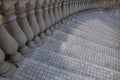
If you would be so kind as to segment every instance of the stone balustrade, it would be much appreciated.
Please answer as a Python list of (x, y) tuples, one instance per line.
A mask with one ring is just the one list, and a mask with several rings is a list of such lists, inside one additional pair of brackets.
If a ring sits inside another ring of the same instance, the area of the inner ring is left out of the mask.
[(75, 17), (76, 13), (90, 9), (102, 8), (106, 8), (113, 7), (119, 5), (120, 2), (116, 2), (112, 0), (103, 0), (0, 0), (0, 76), (9, 77), (13, 76), (11, 75), (16, 69), (20, 64), (24, 58), (22, 58), (31, 55), (36, 47), (40, 47), (43, 43), (46, 36), (48, 36), (52, 35), (55, 30), (59, 28), (64, 24), (72, 18), (74, 14)]

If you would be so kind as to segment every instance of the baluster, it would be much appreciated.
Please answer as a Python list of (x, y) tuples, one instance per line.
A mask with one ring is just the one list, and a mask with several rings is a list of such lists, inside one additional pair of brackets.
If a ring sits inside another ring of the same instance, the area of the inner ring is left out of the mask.
[[(22, 56), (20, 52), (18, 52), (18, 44), (16, 40), (11, 36), (5, 28), (3, 24), (2, 17), (1, 15), (0, 17), (0, 46), (4, 51), (6, 54), (6, 55), (10, 55), (10, 61), (15, 64), (18, 65), (21, 63)], [(13, 18), (8, 18), (11, 19)]]
[(57, 22), (60, 28), (61, 24), (60, 19), (61, 15), (60, 10), (60, 5), (59, 7), (60, 3), (60, 0), (57, 0), (56, 2), (58, 15), (58, 21)]
[(70, 0), (69, 8), (70, 14), (71, 16), (72, 12), (72, 0)]
[(55, 0), (54, 5), (54, 10), (55, 22), (55, 29), (59, 28), (58, 21), (59, 21), (59, 17), (58, 6), (58, 0)]
[(80, 12), (81, 10), (81, 0), (79, 2), (79, 8), (78, 6)]
[(50, 29), (53, 33), (55, 30), (53, 26), (55, 23), (55, 17), (53, 12), (53, 8), (54, 0), (50, 0), (49, 9), (49, 14), (51, 22), (51, 28)]
[(43, 7), (43, 15), (46, 26), (46, 29), (45, 34), (49, 36), (51, 35), (51, 33), (49, 29), (51, 25), (50, 16), (49, 18), (48, 8), (50, 1), (51, 0), (44, 0)]
[(9, 63), (5, 61), (5, 54), (0, 48), (0, 76), (7, 77), (7, 78), (11, 78), (15, 72), (17, 68), (12, 64)]
[(66, 9), (65, 20), (66, 23), (68, 20), (68, 12), (69, 14), (68, 7), (68, 0), (65, 0), (65, 2), (66, 6), (65, 4)]
[(41, 30), (39, 35), (41, 39), (45, 39), (46, 36), (45, 36), (44, 32), (46, 28), (45, 23), (43, 17), (43, 9), (42, 11), (43, 1), (45, 0), (37, 0), (35, 7), (35, 13), (37, 21), (39, 25), (40, 29)]
[(63, 5), (62, 9), (63, 13), (63, 21), (62, 19), (63, 24), (67, 22), (65, 21), (66, 15), (66, 0), (63, 0)]
[(69, 13), (68, 6), (69, 3), (68, 0), (66, 0), (66, 20), (67, 18)]
[(58, 5), (59, 18), (59, 23), (58, 21), (59, 26), (62, 26), (62, 20), (63, 16), (62, 9), (62, 4), (63, 0), (59, 0)]
[(61, 7), (62, 5), (62, 0), (60, 0), (58, 6), (60, 17), (60, 19), (61, 21), (63, 16)]
[(79, 0), (77, 0), (77, 13), (79, 10), (78, 6)]
[(15, 39), (18, 43), (19, 45), (19, 50), (22, 54), (26, 55), (27, 54), (31, 54), (32, 53), (30, 49), (25, 45), (27, 40), (25, 34), (24, 33), (20, 28), (17, 22), (16, 21), (16, 16), (14, 15), (15, 9), (14, 11), (14, 6), (13, 6), (15, 3), (15, 1), (12, 1), (10, 5), (9, 2), (10, 1), (4, 0), (2, 4), (2, 12), (5, 16), (6, 22), (8, 26), (7, 28), (9, 32)]
[(76, 10), (75, 5), (75, 0), (73, 2), (73, 6), (74, 10), (73, 8), (73, 14), (75, 14), (75, 8)]
[(73, 6), (72, 10), (72, 14), (74, 14), (75, 7), (74, 6), (74, 0), (72, 0), (72, 6)]
[(29, 24), (30, 24), (32, 29), (34, 33), (34, 39), (33, 39), (36, 44), (38, 44), (38, 46), (41, 46), (42, 42), (38, 36), (40, 33), (40, 29), (35, 16), (35, 11), (34, 11), (36, 0), (30, 0), (28, 4), (27, 5), (27, 18), (29, 22)]
[(35, 49), (36, 47), (35, 43), (32, 41), (34, 37), (34, 34), (31, 28), (30, 24), (29, 24), (27, 19), (25, 9), (26, 11), (26, 5), (28, 2), (28, 0), (22, 0), (24, 1), (18, 0), (16, 6), (16, 10), (17, 14), (16, 12), (17, 18), (17, 20), (21, 28), (25, 34), (27, 38), (27, 44), (31, 49)]
[(68, 19), (70, 19), (70, 0), (68, 0)]
[(63, 0), (63, 6), (62, 10), (63, 14), (63, 23), (65, 23), (65, 19), (66, 13), (66, 5), (65, 0)]

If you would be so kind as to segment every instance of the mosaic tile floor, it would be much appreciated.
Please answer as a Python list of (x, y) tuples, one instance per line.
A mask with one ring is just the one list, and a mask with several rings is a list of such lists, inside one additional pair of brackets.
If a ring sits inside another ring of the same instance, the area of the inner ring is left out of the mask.
[[(65, 25), (61, 26), (61, 28), (54, 33), (51, 37), (47, 37), (44, 43), (41, 47), (36, 49), (34, 53), (31, 57), (25, 59), (23, 63), (20, 67), (16, 72), (12, 80), (120, 80), (120, 50), (119, 52), (120, 46), (120, 39), (119, 34), (120, 36), (120, 30), (117, 29), (112, 27), (113, 25), (116, 26), (120, 25), (119, 22), (113, 22), (119, 19), (113, 16), (109, 15), (114, 13), (109, 11), (109, 13), (107, 12), (93, 12), (89, 13), (79, 16), (76, 17), (71, 21)], [(0, 78), (0, 80), (7, 80), (5, 79), (4, 79)]]

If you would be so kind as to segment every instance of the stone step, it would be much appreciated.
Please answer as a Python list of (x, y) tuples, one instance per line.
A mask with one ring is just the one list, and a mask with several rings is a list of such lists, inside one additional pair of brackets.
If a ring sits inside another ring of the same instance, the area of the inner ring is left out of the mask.
[[(114, 56), (115, 55), (115, 56), (119, 56), (120, 54), (119, 54), (119, 50), (113, 49), (112, 48), (108, 48), (109, 47), (103, 46), (96, 43), (88, 40), (85, 40), (85, 39), (79, 37), (79, 38), (75, 38), (75, 36), (73, 36), (75, 39), (73, 39), (71, 38), (69, 39), (69, 43), (73, 43), (78, 45), (82, 47), (85, 47), (89, 49), (90, 49), (98, 52), (101, 52), (101, 53), (109, 53), (111, 56)], [(72, 34), (76, 35), (76, 34), (81, 34), (79, 33), (80, 32), (72, 29), (72, 31), (71, 32), (74, 32)], [(75, 39), (79, 39), (75, 41)], [(61, 38), (61, 41), (63, 37)], [(65, 31), (65, 29), (64, 30)], [(67, 32), (68, 33), (68, 31)], [(80, 40), (82, 40), (80, 41)], [(72, 41), (70, 42), (70, 41)], [(76, 42), (76, 41), (78, 41)], [(62, 30), (63, 31), (63, 30)], [(70, 30), (69, 31), (70, 31)], [(67, 37), (66, 38), (67, 38)], [(59, 39), (60, 40), (60, 39)], [(71, 39), (71, 40), (70, 39)], [(63, 40), (64, 41), (64, 40)]]
[[(103, 29), (101, 29), (102, 27), (107, 27), (103, 23), (101, 23), (101, 21), (99, 21), (98, 19), (92, 19), (92, 20), (86, 19), (86, 20), (83, 20), (83, 18), (76, 18), (76, 19), (73, 19), (73, 22), (78, 24), (78, 25), (77, 27), (79, 27), (79, 26), (84, 26), (86, 28), (87, 27), (90, 30), (94, 31), (92, 33), (94, 33), (97, 32), (100, 35), (100, 34), (106, 34), (102, 36), (109, 36), (109, 37), (113, 37), (114, 38), (114, 37), (120, 39), (119, 37), (120, 34), (114, 34), (113, 32), (109, 32), (103, 28)], [(76, 27), (76, 26), (75, 27)], [(104, 30), (103, 29), (104, 29)]]
[(62, 70), (68, 71), (79, 75), (90, 77), (95, 78), (97, 80), (108, 80), (110, 79), (119, 80), (120, 76), (120, 73), (106, 68), (98, 66), (97, 65), (88, 63), (84, 61), (73, 58), (66, 56), (55, 53), (41, 49), (42, 50), (38, 49), (40, 51), (36, 54), (37, 55), (33, 57), (33, 60), (37, 61), (41, 63), (41, 62), (51, 66), (53, 66)]
[[(66, 27), (59, 29), (62, 31), (68, 32), (66, 31), (70, 32), (70, 30), (72, 34), (76, 35), (80, 35), (81, 33), (82, 32), (87, 34), (91, 36), (98, 37), (102, 39), (116, 44), (119, 45), (120, 41), (120, 40), (115, 39), (111, 39), (107, 37), (104, 37), (104, 39), (101, 35), (101, 37), (87, 33), (81, 30), (69, 27), (67, 27), (68, 25)], [(67, 31), (67, 29), (68, 29), (68, 30)]]
[(26, 59), (23, 64), (18, 70), (12, 80), (95, 80), (93, 79), (89, 77), (89, 78), (81, 76), (82, 75), (75, 74), (73, 73), (59, 68), (48, 65), (45, 63), (37, 62), (41, 59), (40, 58), (36, 61), (35, 61), (31, 59)]
[(103, 22), (106, 22), (104, 23), (112, 28), (110, 29), (114, 29), (116, 31), (120, 32), (120, 31), (113, 27), (118, 26), (120, 26), (119, 23), (119, 21), (114, 18), (115, 17), (109, 16), (103, 13), (98, 13), (97, 11), (96, 15), (92, 14), (88, 16), (92, 16), (93, 18), (97, 18)]
[[(87, 33), (92, 36), (98, 37), (103, 39), (108, 40), (114, 42), (114, 43), (119, 44), (120, 43), (120, 40), (113, 38), (113, 37), (106, 37), (106, 36), (102, 37), (102, 35), (100, 36), (96, 34), (91, 34), (87, 32), (86, 33)], [(76, 30), (73, 32), (78, 31), (80, 33), (82, 31), (83, 32), (83, 30), (77, 29), (75, 27), (77, 26), (73, 23), (67, 25), (63, 27), (68, 27), (68, 28), (72, 28), (72, 30)], [(85, 32), (85, 31), (84, 31)]]
[(67, 27), (63, 28), (60, 29), (60, 30), (65, 33), (67, 33), (73, 35), (77, 37), (81, 37), (81, 38), (95, 42), (101, 45), (109, 47), (114, 49), (119, 50), (120, 46), (120, 45), (116, 43), (109, 40), (107, 40), (101, 37), (95, 36), (92, 35), (81, 30), (79, 30), (72, 28), (74, 29)]
[[(85, 14), (85, 15), (79, 16), (77, 18), (74, 18), (77, 19), (80, 22), (80, 21), (84, 21), (84, 24), (85, 22), (91, 22), (93, 24), (98, 26), (95, 26), (95, 29), (101, 30), (100, 31), (105, 31), (107, 33), (108, 32), (108, 33), (114, 33), (114, 34), (118, 34), (119, 35), (120, 33), (119, 33), (120, 31), (119, 30), (116, 31), (115, 29), (111, 28), (111, 27), (103, 24), (100, 24), (98, 25), (98, 23), (93, 22), (93, 20), (99, 20), (100, 21), (98, 18), (94, 18), (90, 16), (89, 14)], [(87, 16), (87, 17), (86, 16)], [(93, 27), (94, 27), (94, 26)]]
[[(72, 23), (68, 25), (72, 25), (72, 24), (75, 26), (69, 26), (80, 30), (82, 30), (93, 35), (94, 35), (105, 38), (107, 37), (111, 39), (115, 39), (119, 41), (120, 41), (120, 39), (119, 35), (114, 34), (110, 33), (107, 33), (104, 31), (101, 32), (101, 30), (100, 32), (98, 27), (97, 29), (92, 26), (96, 26), (94, 27), (98, 26), (91, 23), (93, 21), (89, 22), (87, 22), (85, 23), (81, 21), (79, 23), (77, 19), (77, 21), (75, 20), (72, 21), (74, 22), (70, 22)], [(97, 23), (99, 22), (94, 22)]]
[[(53, 38), (59, 39), (58, 40), (61, 40), (67, 42), (78, 45), (84, 42), (86, 43), (91, 44), (95, 46), (97, 45), (99, 47), (100, 46), (100, 48), (105, 48), (107, 50), (110, 49), (110, 50), (114, 50), (115, 51), (116, 50), (116, 51), (119, 51), (120, 46), (119, 45), (116, 45), (114, 43), (113, 44), (109, 42), (103, 42), (103, 43), (101, 42), (102, 40), (100, 41), (100, 40), (97, 39), (98, 41), (94, 40), (91, 41), (88, 37), (90, 36), (83, 35), (84, 37), (81, 36), (79, 37), (79, 36), (76, 36), (61, 31), (57, 31), (54, 33)], [(84, 37), (87, 37), (87, 38), (84, 38)], [(98, 42), (99, 40), (100, 42)], [(110, 43), (109, 45), (108, 43)], [(91, 38), (94, 39), (94, 38)], [(95, 41), (95, 42), (94, 42)]]
[[(103, 22), (103, 21), (96, 17), (96, 18), (91, 15), (93, 14), (89, 15), (90, 14), (84, 16), (85, 20), (89, 21), (89, 22), (93, 20), (94, 20), (94, 19), (99, 21), (99, 23), (92, 22), (90, 22), (99, 26), (96, 27), (102, 28), (100, 29), (106, 31), (117, 34), (119, 35), (120, 33), (120, 31), (110, 27), (110, 25), (105, 25), (107, 24)], [(86, 16), (87, 16), (87, 17), (86, 18)]]
[[(45, 49), (49, 51), (61, 54), (67, 56), (81, 60), (87, 61), (87, 62), (96, 64), (100, 66), (102, 66), (118, 71), (120, 71), (120, 59), (115, 58), (110, 56), (106, 56), (110, 54), (102, 54), (95, 51), (93, 51), (89, 49), (73, 45), (74, 44), (71, 44), (63, 42), (53, 39), (49, 38), (46, 42), (46, 43), (40, 48)], [(116, 57), (118, 57), (117, 55)]]

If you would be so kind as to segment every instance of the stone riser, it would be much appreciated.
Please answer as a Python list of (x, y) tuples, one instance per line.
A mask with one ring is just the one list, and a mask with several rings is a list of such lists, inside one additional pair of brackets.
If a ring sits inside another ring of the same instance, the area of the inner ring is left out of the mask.
[[(68, 28), (66, 29), (61, 29), (61, 31), (67, 34), (71, 35), (82, 38), (88, 40), (90, 40), (91, 41), (99, 44), (113, 49), (119, 50), (119, 46), (120, 47), (118, 44), (111, 41), (107, 40), (103, 38), (99, 38), (101, 37), (91, 35), (83, 31), (80, 31), (79, 29), (79, 31), (75, 29), (72, 29)], [(78, 32), (78, 33), (77, 35), (74, 31), (74, 33), (72, 32), (73, 30)], [(68, 32), (68, 30), (69, 30), (69, 31)], [(73, 34), (72, 35), (72, 33), (73, 33)], [(79, 35), (79, 33), (80, 33), (80, 34)]]
[[(61, 54), (71, 57), (85, 61), (86, 61), (97, 64), (98, 65), (110, 68), (115, 70), (118, 71), (120, 70), (119, 65), (119, 59), (115, 58), (112, 56), (107, 56), (110, 54), (105, 54), (107, 55), (99, 53), (95, 51), (94, 51), (84, 48), (70, 44), (69, 44), (62, 42), (57, 41), (53, 39), (54, 40), (50, 39), (52, 40), (47, 40), (50, 42), (46, 42), (42, 48), (42, 49), (46, 49), (46, 50)], [(52, 46), (51, 48), (49, 47)]]
[(74, 79), (79, 80), (83, 80), (81, 79), (88, 80), (95, 80), (91, 78), (92, 79), (85, 77), (81, 76), (77, 74), (72, 73), (65, 70), (59, 69), (55, 67), (42, 63), (39, 63), (39, 62), (28, 59), (23, 63), (23, 64), (20, 69), (19, 68), (15, 75), (15, 77), (11, 80), (30, 80), (28, 79), (37, 80), (57, 80), (55, 79), (60, 80), (76, 80)]
[(108, 69), (104, 68), (104, 70), (102, 70), (102, 67), (96, 66), (94, 64), (90, 64), (84, 61), (80, 60), (79, 60), (65, 56), (50, 52), (51, 51), (40, 50), (39, 48), (39, 52), (35, 55), (33, 56), (33, 60), (37, 61), (53, 66), (58, 68), (64, 70), (74, 73), (79, 74), (85, 76), (85, 75), (90, 76), (94, 78), (99, 79), (99, 78), (102, 79), (114, 79), (118, 80), (119, 78), (119, 76), (113, 76), (115, 75), (119, 75), (120, 73), (118, 72), (112, 71)]

